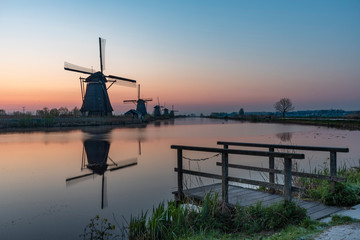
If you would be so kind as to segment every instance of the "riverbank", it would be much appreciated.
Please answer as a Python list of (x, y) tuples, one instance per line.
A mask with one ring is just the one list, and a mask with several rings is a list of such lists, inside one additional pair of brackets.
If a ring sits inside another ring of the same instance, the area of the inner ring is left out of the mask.
[(0, 133), (28, 132), (39, 131), (67, 131), (89, 127), (108, 126), (140, 126), (146, 124), (150, 120), (144, 121), (140, 119), (131, 118), (126, 116), (113, 116), (109, 117), (83, 117), (61, 118), (48, 117), (46, 118), (29, 117), (15, 118), (0, 118)]
[(317, 126), (321, 126), (346, 130), (360, 130), (360, 119), (342, 119), (320, 118), (273, 118), (265, 116), (248, 116), (244, 117), (227, 117), (223, 118), (205, 117), (208, 118), (228, 120), (233, 120), (245, 122), (262, 123), (272, 123), (289, 124), (308, 125)]

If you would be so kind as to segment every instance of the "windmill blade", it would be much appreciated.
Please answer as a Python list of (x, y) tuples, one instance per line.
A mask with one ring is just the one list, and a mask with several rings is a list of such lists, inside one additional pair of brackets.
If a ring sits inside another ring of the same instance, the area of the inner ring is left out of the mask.
[(86, 174), (70, 178), (67, 178), (66, 181), (66, 185), (67, 187), (72, 185), (76, 185), (75, 184), (88, 179), (91, 177), (93, 177), (94, 173), (90, 173)]
[(64, 68), (65, 70), (77, 72), (87, 74), (91, 74), (95, 72), (93, 69), (91, 69), (83, 67), (73, 64), (66, 62), (64, 62)]
[(137, 165), (137, 158), (132, 158), (125, 161), (122, 161), (122, 164), (118, 164), (118, 166), (110, 169), (108, 170), (113, 171), (129, 167)]
[(104, 69), (105, 71), (105, 51), (106, 39), (103, 39), (99, 37), (99, 42), (100, 58), (100, 63), (101, 71), (102, 73)]
[(137, 100), (124, 100), (123, 103), (137, 103)]
[[(130, 87), (136, 87), (136, 81), (128, 79), (124, 80), (125, 79), (119, 79), (120, 77), (113, 78), (115, 77), (110, 75), (106, 77), (108, 82), (112, 82), (113, 85), (114, 83), (118, 85)], [(131, 80), (129, 81), (126, 80)]]
[(130, 82), (135, 84), (136, 87), (136, 80), (134, 80), (126, 78), (116, 76), (112, 75), (107, 75), (109, 76), (105, 76), (108, 78), (115, 81), (120, 80)]
[(153, 99), (151, 98), (143, 98), (145, 99), (141, 99), (146, 102), (149, 101), (153, 101)]

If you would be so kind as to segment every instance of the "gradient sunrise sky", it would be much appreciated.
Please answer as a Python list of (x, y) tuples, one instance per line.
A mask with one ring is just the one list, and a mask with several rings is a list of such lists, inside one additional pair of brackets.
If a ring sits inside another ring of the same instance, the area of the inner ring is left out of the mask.
[[(346, 110), (360, 110), (360, 1), (341, 0), (335, 1), (325, 0), (263, 1), (257, 0), (209, 1), (84, 1), (33, 1), (0, 0), (0, 108), (9, 111), (21, 111), (24, 105), (28, 112), (45, 107), (81, 107), (79, 77), (84, 75), (63, 70), (64, 61), (90, 68), (99, 69), (98, 37), (106, 38), (106, 68), (105, 73), (135, 79), (141, 84), (143, 97), (160, 98), (161, 104), (172, 105), (182, 113), (206, 113), (223, 111), (227, 112), (238, 111), (241, 107), (246, 111), (274, 111), (273, 104), (282, 97), (290, 97), (297, 110), (338, 108)], [(123, 100), (137, 98), (137, 89), (114, 85), (108, 90), (115, 113), (122, 113), (134, 106), (123, 104)], [(156, 101), (149, 104), (151, 113)]]

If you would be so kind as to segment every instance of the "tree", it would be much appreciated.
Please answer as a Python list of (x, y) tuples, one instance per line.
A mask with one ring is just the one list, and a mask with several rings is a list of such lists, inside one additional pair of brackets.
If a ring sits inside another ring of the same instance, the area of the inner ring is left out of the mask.
[(290, 99), (288, 98), (283, 98), (274, 104), (274, 106), (275, 110), (281, 113), (283, 118), (284, 118), (286, 113), (290, 111), (294, 110), (295, 107), (293, 105)]
[(54, 117), (58, 117), (59, 115), (59, 110), (55, 108), (51, 109), (49, 112), (50, 116)]

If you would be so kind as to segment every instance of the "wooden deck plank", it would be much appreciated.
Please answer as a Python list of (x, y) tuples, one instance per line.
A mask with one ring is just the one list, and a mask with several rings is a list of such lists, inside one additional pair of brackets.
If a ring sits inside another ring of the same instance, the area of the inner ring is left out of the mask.
[[(261, 201), (263, 206), (268, 206), (283, 200), (283, 196), (277, 194), (273, 194), (253, 189), (249, 189), (234, 185), (229, 185), (229, 189), (228, 194), (229, 204), (233, 206), (237, 204), (244, 207), (256, 204), (257, 202)], [(335, 207), (326, 206), (318, 202), (311, 201), (294, 198), (293, 201), (295, 201), (297, 205), (306, 209), (307, 209), (307, 213), (310, 218), (315, 220), (320, 219), (342, 210), (341, 208)], [(185, 195), (191, 198), (204, 198), (208, 192), (212, 191), (220, 193), (218, 194), (221, 199), (221, 183), (216, 183), (208, 185), (184, 190)]]

